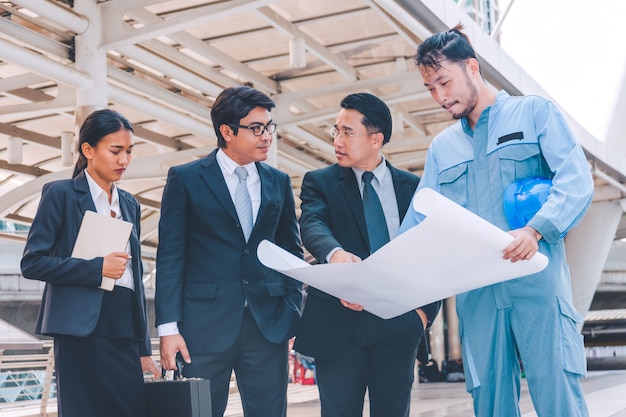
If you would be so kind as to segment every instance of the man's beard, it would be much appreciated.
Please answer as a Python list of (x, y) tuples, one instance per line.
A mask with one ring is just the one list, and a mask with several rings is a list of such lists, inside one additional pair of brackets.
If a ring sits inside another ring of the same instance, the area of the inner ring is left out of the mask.
[(478, 94), (477, 90), (473, 84), (472, 86), (471, 80), (465, 72), (466, 84), (470, 92), (469, 96), (468, 96), (466, 101), (467, 105), (464, 110), (459, 113), (452, 114), (453, 119), (458, 120), (466, 117), (475, 109), (477, 102), (477, 98)]

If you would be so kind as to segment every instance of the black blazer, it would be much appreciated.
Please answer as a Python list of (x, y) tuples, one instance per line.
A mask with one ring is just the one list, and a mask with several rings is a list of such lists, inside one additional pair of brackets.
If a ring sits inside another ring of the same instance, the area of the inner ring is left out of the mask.
[(301, 315), (302, 295), (300, 283), (262, 265), (255, 254), (260, 240), (267, 239), (297, 256), (302, 257), (291, 182), (288, 175), (263, 163), (256, 164), (261, 180), (261, 202), (257, 218), (248, 242), (245, 240), (234, 205), (216, 158), (217, 150), (202, 159), (171, 168), (163, 194), (159, 234), (155, 304), (157, 325), (176, 321), (191, 353), (206, 354), (222, 352), (232, 345), (240, 331), (246, 299), (253, 316), (263, 335), (273, 343), (284, 342), (294, 335), (296, 325)]
[[(36, 333), (52, 336), (63, 335), (83, 337), (92, 333), (99, 319), (104, 291), (97, 287), (101, 286), (103, 258), (99, 257), (89, 260), (70, 258), (84, 213), (96, 210), (85, 175), (83, 170), (75, 179), (55, 181), (44, 185), (38, 210), (30, 229), (21, 263), (23, 277), (46, 282), (36, 325)], [(142, 356), (151, 355), (150, 338), (147, 325), (145, 294), (142, 280), (143, 274), (140, 250), (140, 205), (131, 194), (118, 188), (120, 206), (123, 219), (134, 224), (130, 239), (137, 317), (137, 328), (142, 330), (143, 334), (140, 352)]]
[[(325, 258), (333, 248), (339, 247), (364, 259), (369, 256), (370, 252), (362, 200), (357, 181), (352, 169), (341, 167), (336, 164), (329, 167), (309, 172), (304, 177), (301, 190), (301, 210), (300, 227), (302, 239), (305, 247), (320, 263), (326, 263)], [(301, 324), (297, 333), (294, 349), (306, 355), (325, 360), (331, 359), (340, 352), (348, 341), (360, 314), (371, 314), (367, 312), (356, 312), (342, 306), (338, 299), (309, 286)], [(412, 311), (396, 318), (385, 320), (372, 316), (374, 325), (370, 330), (381, 339), (402, 341), (407, 332), (421, 332), (422, 322), (416, 312)], [(420, 178), (408, 172), (396, 169), (387, 162), (388, 167), (391, 173), (401, 222), (408, 208)], [(431, 322), (434, 318), (440, 306), (439, 302), (422, 307)]]

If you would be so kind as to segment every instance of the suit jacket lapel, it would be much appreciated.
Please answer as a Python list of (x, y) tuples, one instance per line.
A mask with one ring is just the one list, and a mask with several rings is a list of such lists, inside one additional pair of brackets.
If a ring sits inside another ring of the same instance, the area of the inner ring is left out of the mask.
[(362, 237), (364, 241), (369, 243), (361, 194), (356, 177), (352, 168), (339, 167), (339, 184), (340, 188), (347, 200), (356, 221)]
[(254, 233), (256, 226), (259, 223), (259, 219), (262, 219), (265, 214), (274, 192), (274, 179), (270, 171), (264, 164), (258, 162), (255, 164), (260, 177), (261, 187), (261, 200), (260, 205), (256, 219), (256, 221), (253, 227), (252, 233)]
[(398, 170), (391, 165), (387, 161), (387, 166), (391, 174), (397, 201), (397, 202), (400, 221), (401, 223), (407, 211), (412, 199), (413, 195), (411, 189), (411, 185), (406, 182), (399, 174), (398, 176)]
[(216, 159), (217, 149), (204, 158), (201, 165), (205, 168), (200, 172), (200, 176), (213, 195), (216, 201), (218, 201), (235, 221), (239, 222), (238, 216), (220, 167)]
[(83, 170), (74, 180), (74, 190), (76, 191), (77, 199), (78, 205), (79, 203), (80, 212), (84, 214), (87, 211), (92, 211), (96, 212), (96, 208), (94, 203), (90, 192), (88, 183)]
[[(140, 276), (139, 263), (134, 261), (136, 259), (140, 259), (140, 237), (137, 228), (133, 226), (130, 237), (130, 244), (132, 260), (133, 274), (133, 278), (135, 282), (135, 288), (138, 288)], [(120, 209), (122, 214), (122, 218), (127, 222), (134, 223), (135, 215), (131, 210), (131, 202), (128, 196), (118, 190), (119, 194)]]
[(127, 196), (124, 194), (118, 189), (119, 199), (120, 208), (123, 220), (127, 221), (132, 223), (134, 220), (134, 213), (131, 213), (131, 210), (130, 203)]

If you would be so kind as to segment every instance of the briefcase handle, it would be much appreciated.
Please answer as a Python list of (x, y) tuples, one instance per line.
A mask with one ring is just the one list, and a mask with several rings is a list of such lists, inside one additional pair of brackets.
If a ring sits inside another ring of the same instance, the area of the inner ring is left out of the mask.
[[(177, 359), (175, 362), (176, 362), (176, 368), (177, 369), (173, 370), (173, 375), (172, 379), (175, 380), (182, 379), (183, 375), (183, 361)], [(163, 368), (162, 369), (162, 378), (163, 380), (167, 380), (166, 375), (168, 371)]]

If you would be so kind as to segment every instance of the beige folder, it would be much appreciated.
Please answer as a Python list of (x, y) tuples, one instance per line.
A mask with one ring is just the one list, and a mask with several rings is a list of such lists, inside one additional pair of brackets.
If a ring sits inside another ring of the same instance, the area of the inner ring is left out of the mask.
[[(122, 220), (117, 219), (91, 211), (87, 211), (84, 215), (74, 247), (71, 256), (75, 258), (87, 259), (88, 260), (96, 257), (105, 256), (113, 252), (124, 252), (130, 236), (133, 227), (132, 223)], [(116, 280), (112, 278), (103, 277), (101, 288), (105, 290), (112, 291)]]

